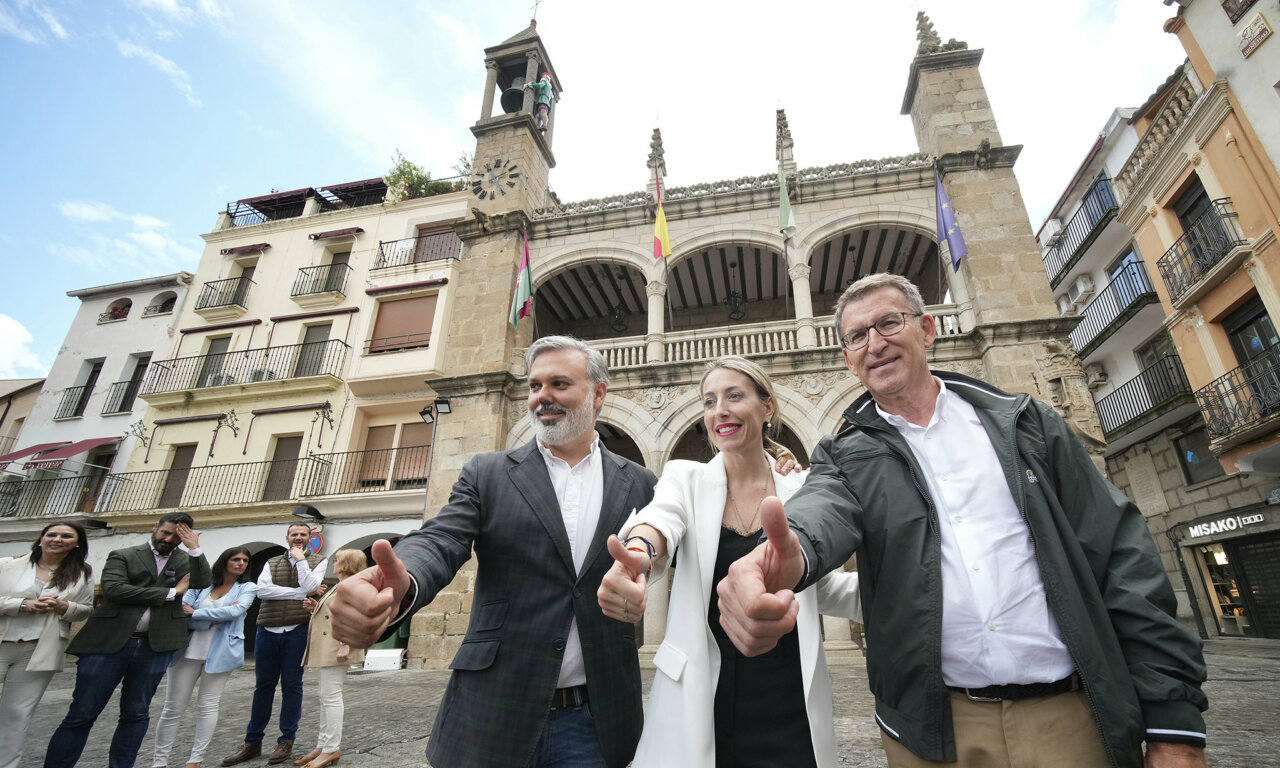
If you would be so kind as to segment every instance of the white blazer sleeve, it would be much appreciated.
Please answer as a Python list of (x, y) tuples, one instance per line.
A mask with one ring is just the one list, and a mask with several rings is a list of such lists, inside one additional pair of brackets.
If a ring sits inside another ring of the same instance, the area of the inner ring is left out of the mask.
[(819, 613), (848, 619), (863, 624), (860, 596), (858, 590), (859, 577), (857, 573), (836, 570), (819, 579), (815, 586)]
[(657, 483), (652, 500), (645, 508), (633, 512), (619, 532), (619, 537), (625, 540), (632, 528), (640, 524), (647, 524), (658, 530), (665, 537), (667, 556), (654, 563), (648, 584), (652, 585), (664, 576), (671, 557), (678, 548), (688, 526), (691, 510), (689, 487), (693, 472), (702, 466), (694, 462), (678, 460), (667, 463)]

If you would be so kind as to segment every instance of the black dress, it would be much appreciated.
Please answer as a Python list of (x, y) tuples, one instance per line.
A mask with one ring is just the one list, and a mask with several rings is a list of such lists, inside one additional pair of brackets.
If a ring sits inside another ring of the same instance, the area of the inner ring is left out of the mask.
[[(754, 658), (744, 657), (728, 638), (720, 623), (718, 603), (713, 592), (708, 611), (708, 622), (719, 647), (721, 664), (714, 706), (716, 766), (720, 768), (757, 766), (761, 768), (800, 768), (816, 766), (805, 701), (797, 629), (783, 636), (773, 650)], [(726, 576), (731, 563), (749, 553), (759, 542), (759, 531), (744, 536), (722, 525), (712, 584), (717, 584)]]

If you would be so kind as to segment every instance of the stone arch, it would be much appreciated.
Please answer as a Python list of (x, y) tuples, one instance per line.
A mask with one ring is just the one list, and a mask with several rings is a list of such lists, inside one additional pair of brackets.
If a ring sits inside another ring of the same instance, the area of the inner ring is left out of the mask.
[(936, 214), (930, 208), (899, 205), (879, 205), (838, 210), (810, 222), (797, 233), (796, 243), (792, 252), (801, 255), (807, 264), (818, 245), (845, 230), (890, 225), (921, 233), (931, 238), (936, 237)]
[(703, 249), (727, 243), (754, 245), (780, 252), (784, 246), (780, 233), (775, 226), (743, 222), (734, 224), (730, 229), (700, 229), (692, 234), (672, 243), (672, 254), (669, 258), (669, 264), (674, 265), (690, 257)]
[(535, 289), (551, 277), (582, 263), (599, 262), (622, 265), (636, 270), (649, 281), (661, 274), (661, 270), (656, 268), (652, 253), (640, 247), (616, 242), (583, 246), (579, 244), (566, 245), (542, 254), (530, 264)]

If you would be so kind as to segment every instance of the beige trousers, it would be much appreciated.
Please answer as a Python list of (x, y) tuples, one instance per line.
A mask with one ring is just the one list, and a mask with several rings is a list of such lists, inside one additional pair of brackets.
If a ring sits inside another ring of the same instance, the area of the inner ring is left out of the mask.
[(963, 693), (950, 693), (958, 762), (946, 763), (921, 760), (883, 731), (881, 735), (890, 768), (921, 768), (927, 766), (945, 766), (953, 768), (1106, 768), (1109, 763), (1099, 730), (1084, 692), (1078, 691), (1017, 701), (973, 702)]

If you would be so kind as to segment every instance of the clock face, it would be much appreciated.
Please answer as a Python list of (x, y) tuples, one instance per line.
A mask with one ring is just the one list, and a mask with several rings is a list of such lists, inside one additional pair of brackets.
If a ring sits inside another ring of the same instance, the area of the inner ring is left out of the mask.
[(474, 169), (470, 180), (472, 193), (482, 200), (492, 200), (500, 196), (504, 196), (519, 185), (521, 174), (516, 163), (501, 158), (497, 158)]

